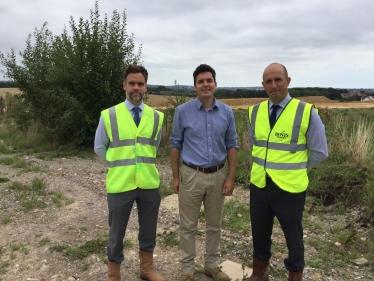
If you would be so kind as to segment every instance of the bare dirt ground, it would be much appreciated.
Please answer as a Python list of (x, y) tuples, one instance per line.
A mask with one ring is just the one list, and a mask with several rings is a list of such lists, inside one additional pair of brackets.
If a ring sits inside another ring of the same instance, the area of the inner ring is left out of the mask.
[[(41, 167), (42, 171), (23, 173), (18, 169), (0, 164), (0, 177), (28, 184), (36, 177), (45, 180), (49, 192), (60, 191), (65, 197), (75, 200), (73, 204), (57, 208), (52, 202), (48, 202), (47, 208), (33, 209), (27, 212), (23, 211), (20, 202), (6, 194), (8, 183), (0, 183), (0, 218), (9, 217), (11, 222), (0, 224), (0, 281), (6, 281), (48, 281), (70, 281), (79, 280), (91, 281), (106, 280), (106, 267), (103, 262), (104, 256), (93, 254), (81, 259), (73, 260), (61, 252), (51, 251), (52, 247), (59, 245), (70, 245), (75, 248), (82, 245), (87, 241), (106, 236), (108, 232), (105, 181), (106, 164), (96, 156), (92, 159), (62, 158), (48, 161), (38, 159), (32, 156), (21, 156), (30, 164)], [(162, 234), (166, 232), (174, 232), (178, 235), (178, 216), (177, 195), (171, 195), (162, 200), (159, 216), (157, 245), (154, 259), (156, 268), (170, 281), (180, 280), (181, 271), (179, 261), (179, 249), (175, 247), (163, 247)], [(334, 269), (327, 275), (315, 268), (305, 267), (304, 280), (323, 281), (374, 280), (373, 265), (359, 267), (349, 263), (345, 268)], [(122, 280), (131, 281), (139, 280), (139, 266), (137, 236), (137, 213), (134, 207), (125, 238), (132, 240), (132, 246), (124, 251), (126, 260), (121, 265)], [(251, 237), (223, 229), (221, 246), (227, 253), (220, 258), (220, 262), (228, 260), (242, 264), (239, 257), (243, 249), (250, 250), (252, 246)], [(196, 239), (197, 256), (196, 260), (197, 270), (195, 281), (213, 281), (201, 273), (205, 240), (203, 219), (198, 224), (199, 234)], [(171, 170), (168, 163), (157, 163), (163, 184), (170, 186)], [(270, 264), (275, 269), (283, 269), (284, 250), (276, 249)], [(250, 202), (248, 189), (237, 187), (232, 198), (244, 202)], [(346, 216), (338, 216), (323, 220), (328, 230), (333, 222), (340, 221), (344, 225)], [(273, 239), (285, 247), (285, 243), (281, 230), (275, 226)], [(310, 259), (318, 254), (314, 247), (306, 246), (306, 257)], [(311, 230), (305, 229), (305, 237), (320, 237), (321, 241), (325, 238), (324, 234), (316, 234)], [(272, 281), (286, 280), (286, 271), (282, 278), (271, 276)], [(19, 245), (19, 249), (13, 249), (13, 245)], [(226, 245), (238, 245), (232, 249)], [(0, 157), (10, 157), (1, 154)], [(42, 241), (48, 241), (45, 245)]]
[[(20, 173), (18, 169), (0, 164), (1, 172), (0, 177), (28, 184), (35, 178), (42, 178), (46, 183), (49, 192), (61, 191), (67, 198), (74, 199), (74, 203), (60, 208), (54, 207), (52, 202), (47, 202), (49, 207), (41, 209), (33, 209), (27, 212), (22, 211), (19, 201), (11, 200), (7, 197), (0, 196), (0, 218), (10, 217), (11, 221), (6, 224), (1, 224), (0, 231), (0, 281), (26, 280), (53, 281), (91, 280), (106, 280), (106, 266), (103, 262), (103, 257), (93, 254), (86, 258), (79, 260), (73, 260), (60, 252), (50, 251), (53, 246), (69, 244), (73, 247), (83, 245), (86, 241), (95, 239), (99, 236), (106, 236), (109, 230), (107, 222), (107, 208), (105, 186), (105, 176), (106, 168), (105, 163), (96, 157), (92, 160), (75, 158), (69, 159), (63, 158), (50, 161), (43, 161), (34, 157), (27, 156), (23, 158), (31, 164), (42, 168), (42, 172)], [(137, 213), (135, 205), (126, 234), (126, 239), (130, 239), (133, 243), (131, 248), (125, 250), (125, 261), (121, 265), (122, 280), (132, 281), (139, 280), (139, 270), (137, 232)], [(155, 250), (155, 265), (162, 274), (169, 280), (179, 280), (180, 273), (179, 258), (179, 252), (177, 248), (164, 247), (159, 241)], [(177, 195), (170, 195), (162, 201), (159, 216), (158, 235), (167, 232), (177, 232), (178, 226), (178, 216)], [(160, 164), (158, 166), (163, 182), (168, 185), (171, 177), (171, 170), (168, 165)], [(198, 256), (196, 260), (197, 266), (202, 265), (203, 255), (204, 235), (197, 237)], [(196, 276), (196, 280), (212, 280), (201, 274)], [(6, 188), (7, 183), (0, 183), (1, 195)], [(20, 249), (14, 251), (11, 245), (20, 245)], [(238, 261), (237, 257), (233, 256), (229, 260)], [(49, 240), (46, 245), (42, 245), (41, 241)], [(198, 227), (203, 232), (203, 224)], [(249, 198), (247, 194), (239, 197)], [(23, 253), (25, 249), (29, 250), (27, 254)]]

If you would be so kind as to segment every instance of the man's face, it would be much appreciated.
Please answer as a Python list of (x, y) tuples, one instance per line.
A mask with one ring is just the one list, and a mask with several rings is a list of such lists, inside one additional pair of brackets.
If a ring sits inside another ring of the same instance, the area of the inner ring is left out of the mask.
[(212, 98), (217, 87), (217, 83), (214, 80), (211, 72), (203, 72), (199, 74), (198, 74), (196, 78), (196, 83), (194, 87), (195, 90), (199, 99), (208, 99)]
[(145, 79), (142, 73), (130, 73), (126, 78), (125, 82), (123, 84), (123, 88), (126, 92), (126, 97), (130, 102), (136, 106), (140, 105), (142, 101), (147, 88), (145, 81)]
[(288, 87), (290, 83), (291, 79), (290, 77), (286, 77), (286, 75), (282, 66), (277, 64), (272, 64), (265, 69), (263, 76), (263, 80), (262, 84), (271, 101), (276, 104), (280, 102), (287, 96), (288, 92)]

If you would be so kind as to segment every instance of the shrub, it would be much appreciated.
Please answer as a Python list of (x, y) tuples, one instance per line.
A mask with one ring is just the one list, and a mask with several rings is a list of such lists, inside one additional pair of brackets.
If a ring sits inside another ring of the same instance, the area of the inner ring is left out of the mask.
[(16, 55), (13, 49), (6, 55), (0, 53), (0, 61), (5, 67), (5, 76), (15, 81), (22, 93), (19, 98), (16, 110), (12, 109), (14, 120), (21, 129), (25, 130), (31, 123), (35, 124), (49, 136), (62, 143), (69, 143), (80, 144), (88, 142), (92, 142), (99, 117), (100, 111), (122, 101), (124, 97), (124, 91), (122, 87), (122, 74), (127, 64), (137, 64), (141, 57), (141, 45), (136, 55), (134, 51), (134, 35), (128, 35), (126, 29), (126, 13), (120, 14), (114, 11), (110, 22), (106, 15), (102, 21), (99, 14), (98, 4), (96, 1), (95, 8), (91, 11), (90, 20), (85, 20), (81, 17), (77, 24), (71, 16), (69, 24), (72, 34), (65, 29), (61, 35), (55, 36), (49, 31), (46, 22), (40, 30), (35, 29), (32, 40), (31, 33), (26, 41), (26, 49), (20, 53), (22, 65), (17, 65)]

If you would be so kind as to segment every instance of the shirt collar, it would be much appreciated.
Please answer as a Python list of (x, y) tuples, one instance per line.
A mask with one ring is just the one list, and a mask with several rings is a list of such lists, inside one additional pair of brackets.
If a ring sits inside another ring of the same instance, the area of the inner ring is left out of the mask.
[[(291, 97), (289, 94), (289, 92), (286, 97), (279, 103), (277, 104), (282, 108), (284, 108), (292, 98)], [(272, 107), (274, 104), (269, 98), (269, 108), (273, 108)]]
[[(133, 111), (131, 110), (136, 106), (134, 105), (129, 101), (126, 99), (125, 102), (124, 102), (129, 111)], [(141, 110), (142, 112), (144, 108), (144, 103), (143, 102), (138, 106)]]
[[(197, 98), (195, 98), (195, 104), (198, 110), (200, 110), (203, 106), (203, 105), (199, 99)], [(213, 104), (211, 108), (212, 109), (216, 107), (219, 108), (219, 104), (214, 96)]]

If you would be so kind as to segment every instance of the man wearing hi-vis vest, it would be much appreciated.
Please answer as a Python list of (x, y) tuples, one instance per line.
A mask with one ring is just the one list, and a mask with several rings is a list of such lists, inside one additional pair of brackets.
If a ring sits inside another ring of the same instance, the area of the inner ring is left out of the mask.
[(272, 63), (264, 71), (262, 84), (270, 99), (250, 107), (248, 114), (249, 122), (248, 129), (249, 139), (252, 149), (252, 155), (253, 161), (250, 179), (250, 211), (253, 241), (253, 274), (244, 281), (268, 281), (268, 268), (271, 255), (271, 239), (274, 217), (278, 219), (284, 233), (288, 249), (288, 256), (284, 261), (285, 266), (289, 273), (288, 281), (301, 281), (304, 265), (304, 252), (302, 218), (304, 208), (306, 192), (309, 182), (307, 173), (328, 157), (327, 144), (324, 126), (313, 105), (291, 98), (287, 90), (291, 80), (284, 65)]
[(138, 238), (139, 242), (140, 276), (141, 280), (158, 281), (166, 281), (153, 267), (153, 252), (156, 245), (156, 233), (158, 213), (161, 199), (159, 191), (160, 178), (155, 164), (156, 154), (161, 138), (161, 131), (164, 114), (149, 107), (143, 103), (143, 98), (147, 88), (148, 71), (142, 66), (129, 65), (124, 72), (123, 88), (126, 93), (126, 101), (102, 111), (95, 137), (95, 153), (107, 162), (108, 170), (106, 181), (107, 197), (109, 216), (108, 220), (110, 228), (107, 249), (107, 257), (104, 261), (108, 267), (108, 281), (121, 281), (120, 264), (124, 260), (123, 249), (123, 241), (133, 203), (136, 202), (138, 211), (139, 231)]

